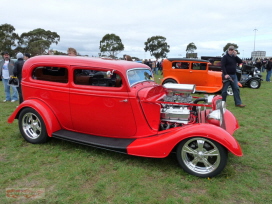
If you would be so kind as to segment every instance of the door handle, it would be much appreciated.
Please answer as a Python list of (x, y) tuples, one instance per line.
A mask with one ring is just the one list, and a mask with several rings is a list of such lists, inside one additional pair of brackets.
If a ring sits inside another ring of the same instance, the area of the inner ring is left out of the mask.
[(128, 102), (128, 99), (123, 99), (125, 100), (121, 100), (120, 102)]

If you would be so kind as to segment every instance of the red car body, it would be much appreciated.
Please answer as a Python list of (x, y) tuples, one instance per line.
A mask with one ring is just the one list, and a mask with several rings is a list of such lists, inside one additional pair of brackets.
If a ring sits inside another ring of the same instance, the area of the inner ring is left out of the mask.
[[(239, 126), (237, 121), (233, 114), (218, 104), (221, 100), (221, 96), (214, 96), (208, 104), (208, 98), (191, 97), (190, 90), (193, 94), (194, 85), (179, 85), (181, 84), (162, 86), (154, 82), (152, 73), (149, 67), (143, 64), (126, 61), (81, 57), (53, 56), (38, 56), (28, 60), (24, 63), (21, 83), (24, 101), (16, 109), (8, 119), (9, 124), (15, 119), (19, 119), (19, 128), (24, 138), (30, 143), (43, 143), (50, 137), (54, 137), (137, 156), (163, 158), (180, 149), (184, 149), (183, 143), (194, 138), (190, 144), (190, 148), (193, 148), (192, 142), (200, 144), (202, 139), (204, 144), (216, 144), (237, 156), (242, 156), (242, 151), (237, 141), (232, 135)], [(222, 171), (223, 167), (218, 170), (210, 170), (205, 165), (197, 172), (180, 164), (187, 172), (200, 177), (214, 176)], [(177, 153), (178, 161), (183, 164), (186, 159), (186, 154), (183, 158)], [(201, 156), (200, 163), (213, 156), (206, 154), (205, 159)], [(199, 156), (203, 151), (198, 149)], [(172, 100), (179, 96), (179, 100)], [(212, 111), (217, 116), (212, 116)]]

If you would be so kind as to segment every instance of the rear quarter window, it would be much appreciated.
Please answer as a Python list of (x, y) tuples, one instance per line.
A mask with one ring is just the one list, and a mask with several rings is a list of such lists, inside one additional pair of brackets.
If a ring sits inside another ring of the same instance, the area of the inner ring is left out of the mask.
[(122, 87), (122, 80), (120, 75), (114, 72), (111, 74), (110, 74), (106, 71), (101, 70), (83, 69), (75, 69), (74, 72), (74, 83), (78, 85), (98, 86), (107, 87)]
[(68, 83), (68, 72), (67, 68), (61, 67), (55, 67), (44, 66), (40, 67), (36, 67), (33, 71), (32, 78), (38, 80), (54, 82), (61, 83)]

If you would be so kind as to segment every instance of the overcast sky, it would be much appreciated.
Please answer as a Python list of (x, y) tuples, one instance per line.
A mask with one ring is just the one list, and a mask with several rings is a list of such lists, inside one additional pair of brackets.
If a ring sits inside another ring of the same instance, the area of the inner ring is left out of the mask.
[(20, 34), (39, 28), (56, 32), (60, 35), (60, 41), (58, 45), (52, 44), (51, 48), (59, 51), (66, 52), (68, 47), (74, 47), (81, 55), (98, 56), (99, 50), (99, 43), (103, 36), (109, 33), (114, 33), (120, 37), (125, 48), (118, 56), (120, 57), (125, 54), (141, 58), (150, 58), (150, 53), (144, 51), (144, 43), (150, 37), (158, 35), (166, 37), (166, 41), (170, 47), (170, 51), (167, 56), (170, 57), (184, 57), (186, 54), (186, 48), (188, 44), (192, 42), (196, 44), (198, 56), (220, 56), (223, 52), (223, 47), (228, 43), (234, 43), (238, 45), (241, 58), (245, 58), (250, 57), (255, 45), (255, 51), (266, 51), (266, 56), (272, 56), (272, 1), (266, 0), (227, 0), (223, 1), (219, 0), (96, 0), (12, 0), (3, 5), (0, 14), (0, 24), (8, 23), (14, 26), (16, 33)]

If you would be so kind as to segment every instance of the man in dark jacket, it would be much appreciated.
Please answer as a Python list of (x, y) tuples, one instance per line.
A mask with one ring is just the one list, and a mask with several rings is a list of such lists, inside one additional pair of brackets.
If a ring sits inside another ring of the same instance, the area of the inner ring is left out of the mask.
[(270, 80), (271, 75), (272, 63), (272, 59), (271, 57), (266, 66), (267, 73), (266, 78), (267, 83), (268, 82), (272, 82)]
[(236, 73), (237, 63), (239, 64), (243, 62), (242, 61), (237, 55), (237, 52), (235, 51), (234, 46), (229, 46), (228, 50), (226, 52), (221, 61), (222, 73), (222, 77), (224, 84), (223, 83), (222, 96), (222, 101), (226, 101), (227, 95), (228, 95), (227, 92), (228, 87), (231, 86), (233, 91), (234, 97), (234, 99), (236, 107), (245, 107), (245, 105), (243, 105), (240, 96), (240, 91), (238, 85), (238, 81)]
[(13, 71), (13, 75), (17, 77), (19, 81), (19, 87), (17, 87), (17, 89), (19, 97), (19, 103), (22, 103), (23, 101), (23, 99), (21, 87), (22, 74), (22, 70), (24, 62), (24, 58), (23, 60), (24, 55), (23, 54), (19, 52), (16, 56), (17, 60), (15, 63), (15, 65)]

